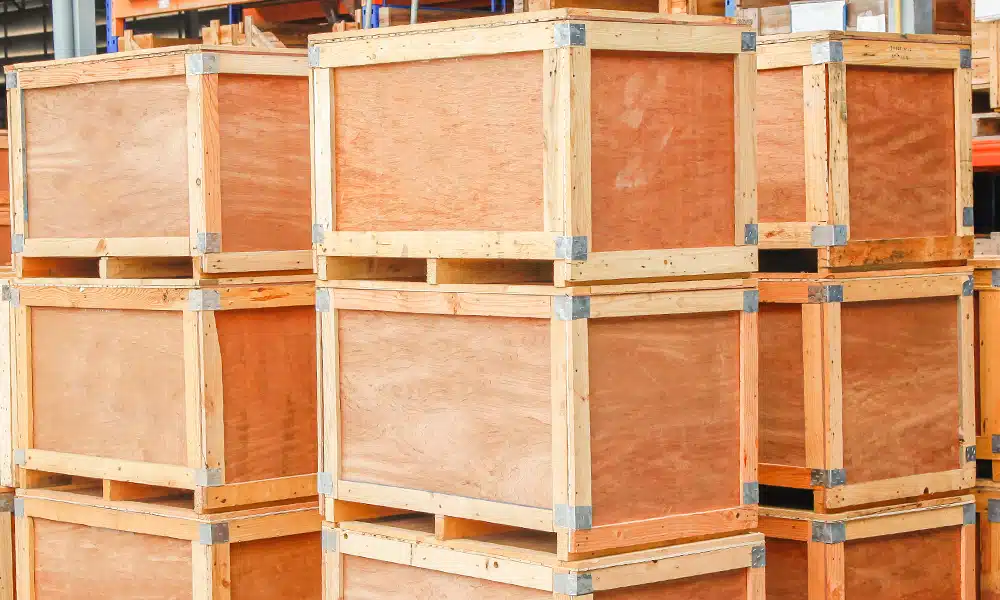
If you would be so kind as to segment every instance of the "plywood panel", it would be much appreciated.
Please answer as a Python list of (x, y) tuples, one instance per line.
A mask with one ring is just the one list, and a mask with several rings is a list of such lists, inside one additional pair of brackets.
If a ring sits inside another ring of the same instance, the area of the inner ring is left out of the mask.
[(343, 442), (343, 475), (345, 479), (421, 489), (545, 508), (552, 506), (550, 363), (549, 320), (339, 311)]
[(186, 133), (186, 85), (184, 76), (26, 90), (25, 95), (28, 188), (30, 223), (29, 234), (33, 237), (94, 237), (183, 236), (189, 235)]
[(953, 527), (894, 536), (847, 542), (845, 548), (845, 597), (850, 598), (874, 598), (916, 600), (960, 599), (960, 529)]
[(34, 448), (118, 459), (186, 465), (184, 413), (184, 378), (182, 316), (180, 312), (49, 308), (31, 307)]
[(319, 532), (233, 544), (230, 551), (231, 577), (231, 600), (322, 600), (322, 557), (321, 538)]
[(959, 468), (958, 312), (955, 297), (843, 304), (842, 329), (844, 460), (850, 483)]
[(599, 592), (594, 595), (594, 600), (660, 600), (667, 598), (674, 600), (744, 600), (747, 596), (747, 573), (745, 569), (740, 569), (691, 578)]
[(796, 304), (761, 304), (759, 314), (759, 371), (760, 461), (766, 463), (806, 467), (805, 432), (805, 411), (802, 307)]
[(687, 54), (596, 52), (592, 53), (592, 177), (593, 251), (604, 251), (691, 247), (732, 246), (735, 231), (734, 64), (730, 55), (708, 56)]
[(541, 231), (543, 226), (542, 54), (534, 52), (335, 69), (335, 89), (337, 228), (341, 230), (484, 230)]
[(806, 220), (805, 153), (803, 91), (803, 70), (799, 67), (758, 71), (756, 115), (757, 120), (758, 176), (758, 215), (760, 222), (800, 222)]
[(35, 600), (65, 600), (69, 598), (100, 598), (104, 600), (184, 600), (192, 598), (191, 542), (38, 519), (34, 519), (35, 539)]
[(739, 490), (739, 316), (735, 313), (704, 314), (592, 320), (589, 325), (591, 447), (593, 486), (594, 525), (601, 525), (740, 505)]
[(218, 92), (220, 125), (222, 212), (222, 248), (225, 252), (309, 249), (311, 244), (309, 109), (308, 79), (301, 77), (270, 77), (239, 75), (220, 75)]
[(383, 562), (352, 556), (343, 556), (343, 600), (468, 600), (472, 598), (479, 600), (552, 600), (552, 593), (439, 572), (420, 568)]
[(804, 542), (767, 538), (766, 543), (767, 564), (765, 570), (765, 585), (767, 600), (805, 600), (808, 596), (808, 545)]
[(231, 483), (315, 472), (317, 451), (315, 309), (310, 306), (266, 309), (221, 311), (215, 313), (222, 358), (225, 424), (226, 480)]
[(953, 73), (947, 70), (886, 69), (850, 66), (847, 71), (848, 139), (848, 156), (850, 203), (850, 235), (852, 240), (926, 236), (955, 235), (955, 178)]

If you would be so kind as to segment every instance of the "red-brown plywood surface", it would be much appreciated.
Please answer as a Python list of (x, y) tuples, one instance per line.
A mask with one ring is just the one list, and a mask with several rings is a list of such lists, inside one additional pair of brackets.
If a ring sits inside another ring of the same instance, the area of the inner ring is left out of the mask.
[(478, 600), (552, 600), (552, 593), (414, 567), (384, 562), (353, 556), (343, 556), (343, 600), (469, 600), (474, 598)]
[(322, 557), (321, 538), (319, 533), (310, 533), (231, 544), (230, 548), (231, 590), (231, 600), (322, 600)]
[(592, 53), (592, 197), (593, 251), (638, 250), (666, 248), (728, 246), (734, 244), (735, 216), (735, 174), (734, 63), (731, 55), (708, 55), (611, 52)]
[(532, 52), (335, 69), (336, 228), (342, 231), (461, 230), (541, 231), (543, 227), (542, 53)]
[(956, 194), (954, 76), (951, 70), (890, 69), (852, 66), (847, 68), (846, 86), (850, 207), (850, 236), (852, 240), (929, 236), (955, 235), (955, 198)]
[(189, 236), (189, 216), (187, 166), (187, 87), (183, 76), (25, 90), (24, 99), (26, 126), (26, 162), (29, 220), (28, 237), (106, 237)]
[(747, 573), (745, 569), (740, 569), (679, 580), (622, 588), (594, 593), (594, 600), (662, 600), (666, 599), (689, 600), (743, 600), (747, 598)]
[(960, 527), (952, 527), (848, 542), (845, 546), (845, 597), (858, 598), (913, 600), (941, 600), (962, 598), (960, 582), (962, 569), (960, 543)]
[(756, 115), (758, 158), (758, 215), (760, 222), (801, 222), (806, 220), (805, 153), (803, 93), (803, 70), (799, 67), (758, 71)]
[(766, 538), (766, 545), (767, 564), (765, 568), (765, 586), (767, 600), (806, 600), (808, 596), (808, 544), (804, 542), (771, 538)]
[(544, 508), (552, 507), (552, 426), (549, 320), (369, 312), (340, 310), (339, 314), (340, 382), (342, 421), (342, 477), (349, 480), (420, 489)]
[(601, 525), (740, 505), (739, 346), (739, 315), (733, 312), (630, 318), (597, 319), (589, 321), (590, 406), (594, 525)]
[(805, 437), (805, 411), (802, 307), (797, 304), (765, 304), (760, 305), (759, 318), (759, 401), (760, 423), (760, 461), (766, 463), (806, 467)]

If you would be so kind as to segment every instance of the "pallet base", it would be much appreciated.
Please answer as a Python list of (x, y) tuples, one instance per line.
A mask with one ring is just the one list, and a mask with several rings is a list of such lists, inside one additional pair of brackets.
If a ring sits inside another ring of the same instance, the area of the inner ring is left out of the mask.
[(821, 275), (844, 273), (903, 270), (907, 269), (964, 266), (973, 256), (974, 236), (948, 237), (908, 238), (850, 242), (842, 246), (816, 248), (809, 245), (808, 237), (795, 243), (776, 241), (784, 238), (775, 234), (776, 238), (768, 242), (765, 237), (765, 225), (761, 224), (760, 273), (801, 273)]
[(29, 279), (44, 278), (96, 279), (113, 281), (162, 279), (169, 280), (212, 280), (237, 277), (244, 278), (271, 275), (312, 275), (312, 257), (310, 251), (229, 253), (210, 254), (201, 256), (133, 256), (129, 255), (89, 256), (14, 256), (14, 270), (17, 277)]

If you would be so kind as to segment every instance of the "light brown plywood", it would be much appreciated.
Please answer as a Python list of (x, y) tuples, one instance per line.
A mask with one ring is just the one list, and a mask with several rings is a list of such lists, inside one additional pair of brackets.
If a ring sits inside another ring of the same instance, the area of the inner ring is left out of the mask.
[(69, 598), (98, 598), (109, 600), (186, 600), (192, 598), (191, 541), (159, 537), (38, 519), (34, 519), (34, 560), (35, 600), (65, 600)]
[(805, 142), (803, 92), (803, 71), (801, 67), (758, 71), (756, 115), (757, 119), (758, 215), (760, 222), (781, 222), (806, 221)]
[(734, 65), (732, 56), (618, 52), (593, 52), (591, 70), (592, 92), (592, 176), (593, 251), (603, 251), (732, 246), (735, 223), (734, 191), (735, 181), (735, 154), (734, 87), (719, 82), (734, 82)]
[(759, 367), (760, 455), (760, 462), (806, 467), (805, 433), (805, 411), (802, 307), (797, 304), (774, 304), (764, 303), (759, 306)]
[(343, 556), (343, 600), (468, 600), (472, 598), (479, 600), (552, 600), (552, 593), (435, 571), (352, 556)]
[(179, 465), (187, 465), (185, 438), (182, 313), (161, 311), (74, 309), (33, 307), (29, 309), (32, 361), (34, 448), (109, 458)]
[(960, 593), (961, 564), (960, 557), (960, 527), (951, 527), (902, 535), (847, 542), (845, 549), (845, 597), (850, 598), (868, 598), (918, 600), (936, 600), (964, 598)]
[(842, 332), (844, 463), (850, 484), (959, 468), (958, 337), (958, 311), (954, 297), (856, 303), (845, 303), (842, 308)]
[(850, 240), (955, 235), (955, 197), (956, 191), (954, 101), (953, 72), (949, 70), (892, 69), (848, 66), (846, 80), (849, 182), (850, 186)]
[(230, 548), (231, 582), (231, 600), (322, 600), (322, 557), (321, 538), (318, 532), (232, 544)]
[(295, 307), (248, 310), (216, 311), (215, 316), (221, 350), (225, 421), (226, 477), (228, 484), (315, 472), (317, 456), (315, 358), (316, 312), (312, 306)]
[(765, 569), (766, 577), (765, 587), (768, 600), (804, 600), (808, 598), (808, 546), (806, 542), (767, 538), (765, 546), (767, 564)]
[(302, 77), (270, 77), (224, 74), (219, 76), (218, 89), (222, 215), (222, 250), (228, 252), (309, 249), (311, 242), (310, 170), (308, 87), (307, 79)]
[[(103, 82), (25, 91), (27, 175), (31, 237), (99, 237), (185, 236), (189, 235), (186, 132), (186, 85), (184, 77)], [(115, 123), (109, 132), (108, 123)]]
[(735, 313), (707, 313), (703, 314), (626, 318), (593, 319), (589, 324), (591, 454), (592, 459), (594, 522), (595, 526), (740, 505), (739, 414), (739, 314)]
[(660, 600), (667, 598), (682, 600), (740, 600), (747, 597), (747, 572), (744, 568), (735, 570), (672, 581), (622, 588), (594, 593), (594, 600)]
[(343, 479), (399, 486), (544, 508), (552, 507), (550, 353), (549, 320), (369, 312), (339, 310), (339, 325)]
[(542, 231), (543, 219), (542, 55), (535, 52), (335, 69), (334, 73), (336, 181), (336, 229), (347, 231), (463, 230)]

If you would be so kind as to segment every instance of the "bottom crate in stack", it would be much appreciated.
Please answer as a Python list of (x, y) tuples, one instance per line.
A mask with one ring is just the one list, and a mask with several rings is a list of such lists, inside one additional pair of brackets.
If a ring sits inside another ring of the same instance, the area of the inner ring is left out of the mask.
[(977, 479), (976, 500), (978, 517), (977, 521), (979, 549), (978, 553), (979, 560), (978, 567), (980, 571), (979, 582), (979, 600), (1000, 600), (1000, 483), (986, 479)]
[(806, 510), (761, 507), (760, 528), (765, 535), (768, 555), (767, 576), (768, 600), (908, 600), (917, 598), (939, 600), (973, 600), (976, 596), (975, 502), (971, 495), (829, 514), (822, 514)]
[(321, 521), (315, 502), (228, 512), (215, 515), (200, 515), (169, 500), (152, 503), (102, 500), (100, 490), (47, 490), (21, 490), (14, 501), (18, 600), (41, 600), (91, 597), (106, 600), (273, 600), (278, 599), (321, 600)]
[(434, 536), (434, 518), (421, 515), (406, 515), (369, 521), (345, 522), (336, 527), (326, 523), (323, 531), (325, 600), (553, 600), (650, 600), (666, 598), (709, 600), (764, 600), (764, 542), (762, 534), (749, 534), (569, 562), (557, 560), (556, 535), (514, 528), (474, 538), (443, 541)]

